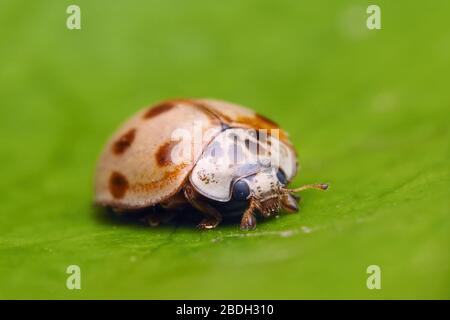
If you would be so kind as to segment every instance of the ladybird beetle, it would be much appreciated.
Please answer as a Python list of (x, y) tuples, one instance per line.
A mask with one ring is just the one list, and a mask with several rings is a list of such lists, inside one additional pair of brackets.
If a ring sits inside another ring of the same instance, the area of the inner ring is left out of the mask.
[(209, 99), (177, 99), (163, 102), (139, 112), (121, 126), (107, 143), (98, 161), (95, 178), (95, 204), (108, 207), (118, 212), (141, 210), (148, 212), (148, 221), (154, 226), (190, 206), (203, 214), (204, 218), (197, 226), (202, 229), (214, 229), (225, 216), (242, 215), (240, 229), (249, 230), (256, 228), (255, 212), (265, 217), (276, 215), (282, 209), (288, 212), (298, 212), (298, 198), (294, 193), (310, 188), (324, 190), (328, 188), (328, 184), (313, 184), (290, 190), (287, 186), (297, 173), (297, 159), (296, 152), (286, 133), (276, 123), (249, 109), (227, 102)]

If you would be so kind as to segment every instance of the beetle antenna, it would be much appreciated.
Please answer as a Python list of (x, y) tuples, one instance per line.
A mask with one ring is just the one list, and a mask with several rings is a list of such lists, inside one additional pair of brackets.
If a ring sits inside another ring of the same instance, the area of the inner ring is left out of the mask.
[(326, 184), (321, 183), (319, 184), (313, 184), (305, 185), (301, 187), (293, 189), (285, 189), (289, 192), (294, 193), (309, 189), (327, 190), (329, 186)]

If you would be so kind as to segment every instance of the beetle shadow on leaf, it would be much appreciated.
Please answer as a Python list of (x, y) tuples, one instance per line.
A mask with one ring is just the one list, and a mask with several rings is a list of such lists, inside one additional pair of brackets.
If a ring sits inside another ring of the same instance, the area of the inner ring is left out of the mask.
[[(152, 210), (146, 209), (120, 213), (115, 212), (110, 208), (101, 207), (97, 206), (93, 206), (92, 213), (93, 218), (97, 223), (114, 226), (124, 226), (136, 228), (145, 228), (150, 230), (157, 229), (171, 229), (174, 227), (182, 227), (195, 228), (196, 224), (201, 220), (201, 216), (193, 210), (189, 209), (183, 211), (175, 215), (170, 219), (165, 219), (168, 214), (161, 209)], [(159, 225), (155, 226), (150, 225), (148, 218), (152, 216), (160, 216), (162, 221)]]
[[(162, 209), (149, 212), (149, 209), (120, 213), (115, 212), (110, 208), (95, 206), (92, 207), (92, 216), (95, 221), (100, 224), (114, 226), (121, 226), (135, 228), (146, 228), (150, 230), (172, 229), (174, 227), (191, 229), (195, 230), (197, 225), (202, 219), (204, 216), (193, 208), (185, 208), (168, 221), (163, 221), (157, 226), (151, 226), (147, 218), (152, 215), (159, 215), (164, 218), (167, 213)], [(241, 215), (235, 216), (224, 216), (222, 221), (216, 229), (219, 231), (222, 227), (239, 226)]]

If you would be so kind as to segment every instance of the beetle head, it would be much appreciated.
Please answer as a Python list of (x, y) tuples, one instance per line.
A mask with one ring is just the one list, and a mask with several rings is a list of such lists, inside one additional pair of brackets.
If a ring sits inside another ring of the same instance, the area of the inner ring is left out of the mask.
[(252, 206), (260, 212), (263, 216), (268, 217), (277, 214), (282, 208), (289, 212), (298, 212), (298, 198), (294, 193), (308, 189), (312, 189), (327, 190), (328, 184), (317, 184), (307, 185), (294, 189), (287, 189), (288, 182), (284, 174), (281, 170), (275, 168), (271, 168), (238, 180), (233, 187), (233, 198), (237, 200), (250, 200)]
[(276, 170), (272, 168), (272, 169), (265, 171), (260, 172), (254, 175), (250, 181), (251, 196), (255, 204), (256, 208), (260, 211), (263, 216), (270, 216), (276, 214), (280, 211), (281, 207), (282, 191), (283, 186), (282, 182), (278, 179), (277, 175)]
[(233, 198), (240, 200), (250, 200), (252, 204), (263, 216), (267, 217), (278, 213), (283, 205), (283, 197), (285, 193), (284, 188), (287, 182), (283, 173), (274, 168), (270, 168), (239, 180), (234, 184), (233, 191)]

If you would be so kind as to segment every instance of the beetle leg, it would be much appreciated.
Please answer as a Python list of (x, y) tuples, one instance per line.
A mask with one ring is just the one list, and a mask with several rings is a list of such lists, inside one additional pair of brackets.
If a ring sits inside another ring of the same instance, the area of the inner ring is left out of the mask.
[(173, 196), (169, 199), (166, 201), (161, 203), (160, 206), (164, 209), (169, 211), (180, 210), (184, 208), (188, 205), (188, 203), (183, 193), (177, 193), (177, 194)]
[(206, 202), (202, 200), (200, 196), (194, 189), (191, 185), (187, 185), (184, 190), (185, 197), (192, 206), (199, 211), (203, 213), (206, 217), (198, 224), (198, 228), (203, 229), (213, 229), (222, 221), (222, 217), (219, 211), (215, 208)]
[(144, 223), (146, 223), (152, 227), (156, 227), (160, 225), (162, 220), (160, 215), (156, 214), (148, 214), (150, 215), (146, 216), (142, 219)]
[(243, 230), (252, 230), (256, 228), (256, 219), (254, 215), (254, 213), (255, 205), (254, 200), (250, 200), (250, 204), (249, 206), (244, 213), (242, 219), (241, 218), (240, 229)]
[(161, 203), (158, 212), (152, 212), (147, 215), (143, 218), (143, 221), (153, 227), (158, 226), (162, 223), (167, 223), (174, 219), (184, 207), (188, 204), (185, 197), (184, 197), (183, 193), (178, 193), (166, 201)]

